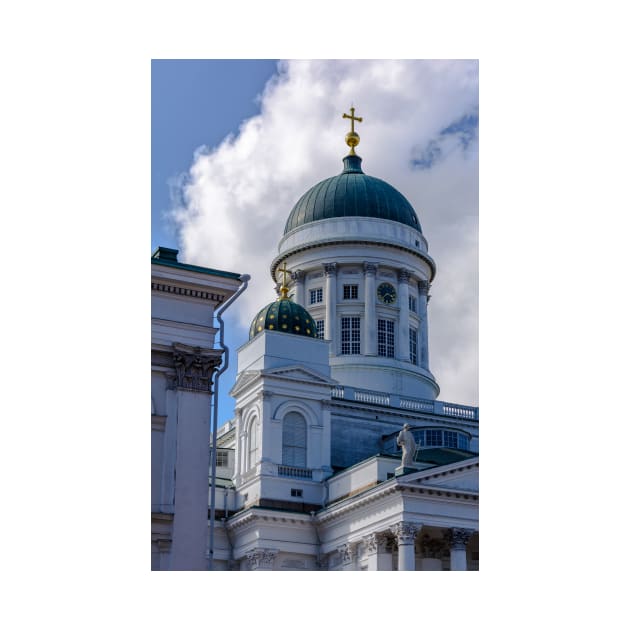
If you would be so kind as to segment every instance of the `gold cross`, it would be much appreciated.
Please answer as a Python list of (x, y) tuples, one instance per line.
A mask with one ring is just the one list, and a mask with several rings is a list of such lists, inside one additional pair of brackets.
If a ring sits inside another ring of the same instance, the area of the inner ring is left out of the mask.
[(342, 118), (347, 118), (351, 120), (351, 133), (355, 134), (354, 127), (354, 121), (360, 122), (364, 121), (362, 117), (355, 117), (354, 115), (355, 109), (356, 108), (352, 107), (350, 108), (351, 114), (349, 115), (345, 113), (343, 114)]
[(280, 289), (281, 294), (280, 299), (288, 297), (288, 293), (289, 289), (286, 285), (286, 275), (291, 273), (286, 269), (286, 261), (285, 261), (282, 268), (279, 269), (279, 272), (283, 274), (283, 278), (282, 285)]

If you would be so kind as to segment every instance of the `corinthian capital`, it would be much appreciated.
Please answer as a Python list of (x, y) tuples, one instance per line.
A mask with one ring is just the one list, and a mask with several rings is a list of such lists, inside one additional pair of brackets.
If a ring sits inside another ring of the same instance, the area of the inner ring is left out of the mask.
[(398, 272), (398, 280), (401, 282), (405, 283), (409, 283), (409, 281), (411, 274), (409, 270), (405, 269), (400, 269)]
[(211, 388), (211, 378), (213, 369), (218, 365), (220, 359), (214, 351), (202, 349), (198, 347), (191, 347), (183, 344), (173, 343), (173, 361), (175, 369), (174, 385), (179, 388), (205, 392), (210, 392)]
[(297, 270), (293, 272), (291, 272), (291, 276), (292, 280), (296, 281), (300, 281), (304, 279), (306, 273), (302, 270)]
[(419, 531), (421, 526), (411, 523), (403, 522), (399, 522), (390, 529), (396, 537), (398, 545), (413, 544), (415, 539), (415, 534)]
[(331, 276), (336, 275), (337, 271), (337, 263), (324, 263), (324, 265), (323, 265), (326, 276)]
[(418, 290), (420, 295), (428, 295), (429, 285), (428, 281), (424, 280), (420, 280), (419, 282), (418, 280)]
[(277, 550), (267, 549), (254, 549), (246, 554), (247, 559), (250, 570), (265, 569), (271, 569), (276, 556), (277, 556)]
[(465, 549), (466, 546), (470, 538), (474, 532), (474, 530), (459, 528), (453, 528), (447, 531), (445, 537), (451, 549)]
[(363, 538), (364, 545), (368, 554), (371, 554), (384, 551), (388, 543), (388, 537), (383, 533), (372, 533), (367, 536)]
[(378, 267), (378, 265), (374, 263), (364, 262), (363, 269), (364, 267), (364, 273), (367, 275), (375, 275), (377, 271)]

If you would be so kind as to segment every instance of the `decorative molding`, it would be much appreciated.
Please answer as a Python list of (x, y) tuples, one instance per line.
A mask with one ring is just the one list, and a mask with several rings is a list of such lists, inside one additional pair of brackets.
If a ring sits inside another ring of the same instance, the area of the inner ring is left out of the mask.
[(246, 554), (248, 565), (250, 570), (267, 569), (272, 569), (274, 561), (278, 553), (278, 551), (274, 549), (266, 549), (255, 549), (250, 551)]
[(221, 303), (225, 300), (225, 295), (179, 286), (158, 282), (152, 282), (151, 286), (152, 290), (162, 292), (205, 300)]
[(405, 269), (400, 269), (398, 272), (398, 278), (399, 282), (406, 283), (408, 284), (411, 276), (411, 272), (409, 270)]
[(337, 547), (337, 551), (343, 563), (346, 564), (353, 562), (356, 557), (357, 547), (357, 543), (345, 543)]
[(426, 296), (428, 295), (428, 291), (430, 286), (428, 281), (424, 280), (419, 280), (418, 283), (418, 291), (421, 296), (423, 295)]
[(170, 552), (172, 544), (172, 540), (170, 539), (159, 539), (156, 541), (158, 549), (160, 553), (166, 553)]
[(365, 261), (363, 267), (365, 275), (373, 275), (375, 276), (378, 269), (378, 264), (366, 262)]
[[(428, 264), (431, 270), (431, 280), (435, 277), (436, 271), (436, 266), (434, 261), (427, 253), (421, 252), (406, 246), (399, 243), (387, 242), (381, 242), (372, 240), (356, 239), (343, 239), (334, 242), (334, 246), (353, 245), (364, 245), (372, 247), (380, 247), (400, 250), (411, 254), (419, 258)], [(330, 246), (331, 244), (329, 240), (323, 240), (315, 243), (311, 242), (299, 245), (282, 253), (279, 257), (272, 262), (270, 269), (273, 278), (277, 267), (285, 260), (296, 254), (313, 249), (317, 249)]]
[(404, 522), (398, 522), (390, 529), (396, 538), (398, 545), (404, 545), (413, 544), (415, 539), (416, 533), (420, 531), (421, 526), (412, 523)]
[(262, 400), (266, 400), (269, 401), (273, 398), (273, 393), (267, 390), (263, 390), (259, 392), (259, 396)]
[(199, 347), (193, 347), (178, 343), (173, 343), (173, 360), (175, 368), (174, 386), (183, 389), (207, 393), (211, 392), (212, 371), (219, 365), (220, 360), (215, 351), (204, 350)]
[(326, 277), (332, 276), (336, 276), (337, 270), (337, 263), (324, 263), (323, 266)]
[(291, 279), (295, 281), (303, 281), (306, 275), (304, 271), (302, 270), (296, 270), (290, 274)]
[(321, 272), (314, 272), (316, 273), (311, 273), (308, 275), (308, 279), (315, 279), (323, 277), (323, 273)]
[(388, 546), (391, 541), (385, 533), (379, 532), (375, 533), (371, 533), (363, 538), (363, 541), (367, 554), (382, 553), (386, 551)]
[(445, 533), (445, 538), (451, 549), (456, 550), (465, 549), (468, 542), (474, 532), (474, 530), (459, 528), (452, 528)]

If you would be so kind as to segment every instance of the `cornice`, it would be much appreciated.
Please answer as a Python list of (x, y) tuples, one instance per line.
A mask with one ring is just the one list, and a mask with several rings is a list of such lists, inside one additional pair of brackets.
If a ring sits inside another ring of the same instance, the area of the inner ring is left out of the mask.
[(226, 522), (229, 532), (235, 531), (256, 522), (271, 523), (281, 523), (295, 525), (301, 525), (312, 522), (310, 515), (297, 513), (266, 510), (262, 508), (251, 507), (242, 512), (237, 513)]
[(403, 245), (367, 240), (356, 240), (343, 239), (339, 240), (327, 240), (319, 242), (300, 245), (286, 251), (279, 255), (272, 263), (270, 269), (271, 277), (275, 279), (275, 274), (277, 267), (291, 256), (304, 251), (312, 249), (330, 246), (347, 245), (364, 245), (397, 249), (411, 254), (419, 258), (429, 265), (431, 272), (430, 283), (435, 278), (436, 270), (436, 265), (432, 258), (428, 255)]
[(225, 300), (226, 296), (223, 294), (195, 289), (188, 287), (182, 284), (178, 284), (172, 281), (167, 282), (163, 281), (158, 282), (152, 281), (151, 285), (152, 291), (187, 297), (195, 298), (201, 300), (221, 303)]

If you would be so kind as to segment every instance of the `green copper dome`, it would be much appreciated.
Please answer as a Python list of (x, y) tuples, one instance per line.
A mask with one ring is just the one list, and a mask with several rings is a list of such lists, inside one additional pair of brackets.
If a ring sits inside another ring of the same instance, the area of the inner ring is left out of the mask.
[(282, 298), (268, 305), (258, 312), (250, 327), (249, 339), (251, 339), (264, 330), (272, 330), (310, 337), (317, 338), (316, 326), (311, 316), (305, 308), (287, 298)]
[(369, 217), (394, 221), (407, 225), (421, 232), (421, 227), (417, 216), (412, 206), (404, 196), (387, 182), (364, 174), (361, 168), (361, 158), (356, 155), (349, 155), (343, 158), (344, 168), (343, 173), (322, 181), (305, 193), (295, 205), (289, 216), (284, 230), (285, 234), (304, 224), (325, 219), (347, 217)]

